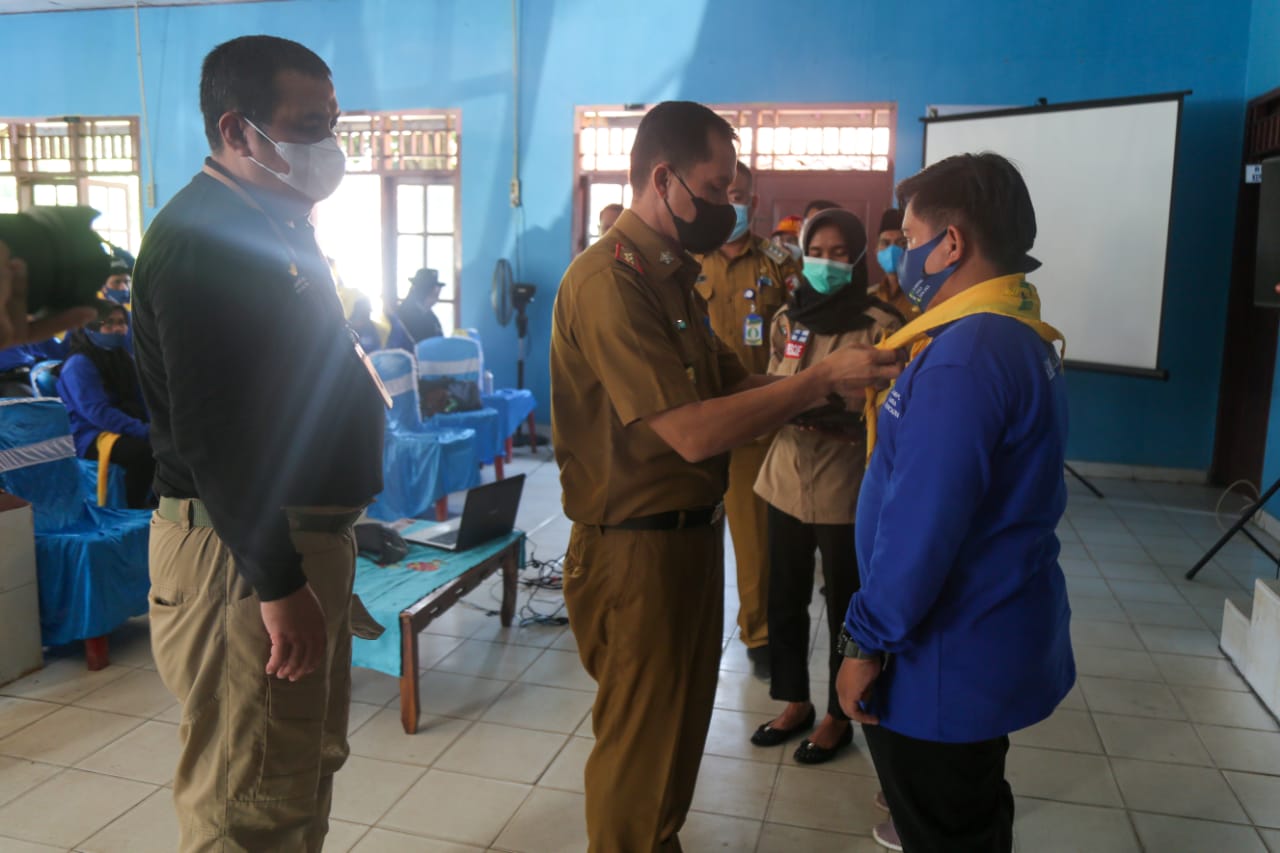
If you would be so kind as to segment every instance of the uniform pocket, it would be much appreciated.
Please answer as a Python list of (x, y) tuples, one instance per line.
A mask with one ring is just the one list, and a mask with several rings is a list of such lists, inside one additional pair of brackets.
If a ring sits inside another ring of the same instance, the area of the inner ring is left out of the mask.
[(324, 717), (327, 703), (325, 673), (318, 672), (297, 682), (291, 682), (273, 678), (267, 679), (267, 711), (257, 798), (267, 800), (308, 798), (315, 797), (320, 777)]

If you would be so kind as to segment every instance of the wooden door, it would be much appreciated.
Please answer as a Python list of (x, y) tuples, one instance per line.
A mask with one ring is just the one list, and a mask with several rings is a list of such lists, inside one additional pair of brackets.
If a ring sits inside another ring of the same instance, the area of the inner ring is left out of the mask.
[(752, 228), (755, 233), (768, 237), (781, 217), (791, 215), (802, 216), (806, 205), (811, 201), (821, 199), (832, 201), (856, 214), (867, 228), (869, 243), (874, 243), (880, 218), (884, 210), (893, 206), (891, 172), (833, 171), (780, 171), (757, 171), (755, 188), (759, 201)]

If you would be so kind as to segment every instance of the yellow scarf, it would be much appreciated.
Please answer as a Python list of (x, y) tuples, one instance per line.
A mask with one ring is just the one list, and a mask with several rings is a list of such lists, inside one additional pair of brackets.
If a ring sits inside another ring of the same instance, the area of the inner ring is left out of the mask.
[[(1034, 286), (1021, 273), (991, 279), (973, 286), (914, 319), (877, 345), (881, 349), (908, 349), (910, 363), (933, 340), (927, 333), (965, 317), (986, 313), (1010, 317), (1032, 328), (1047, 343), (1062, 342), (1061, 355), (1065, 356), (1065, 338), (1058, 330), (1040, 319), (1040, 299)], [(875, 446), (877, 434), (877, 414), (892, 389), (892, 385), (882, 391), (868, 387), (865, 411), (868, 461)]]

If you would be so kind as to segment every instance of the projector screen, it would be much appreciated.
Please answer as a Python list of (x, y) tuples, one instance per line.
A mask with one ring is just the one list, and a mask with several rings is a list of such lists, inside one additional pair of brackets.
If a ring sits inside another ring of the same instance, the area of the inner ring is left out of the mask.
[(1036, 213), (1038, 230), (1032, 254), (1044, 265), (1027, 277), (1041, 292), (1044, 320), (1061, 329), (1066, 339), (1069, 365), (1164, 378), (1159, 365), (1160, 332), (1176, 146), (1183, 93), (1147, 97), (994, 111), (925, 119), (925, 166), (960, 153), (998, 152), (1016, 164), (1025, 178)]

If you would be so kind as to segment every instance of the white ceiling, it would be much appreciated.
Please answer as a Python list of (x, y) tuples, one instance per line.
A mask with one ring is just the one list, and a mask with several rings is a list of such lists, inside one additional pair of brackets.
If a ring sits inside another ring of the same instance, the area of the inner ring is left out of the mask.
[[(11, 14), (120, 8), (133, 8), (134, 4), (131, 0), (0, 0), (0, 14)], [(261, 2), (264, 0), (138, 0), (142, 7), (211, 5), (230, 3)]]

